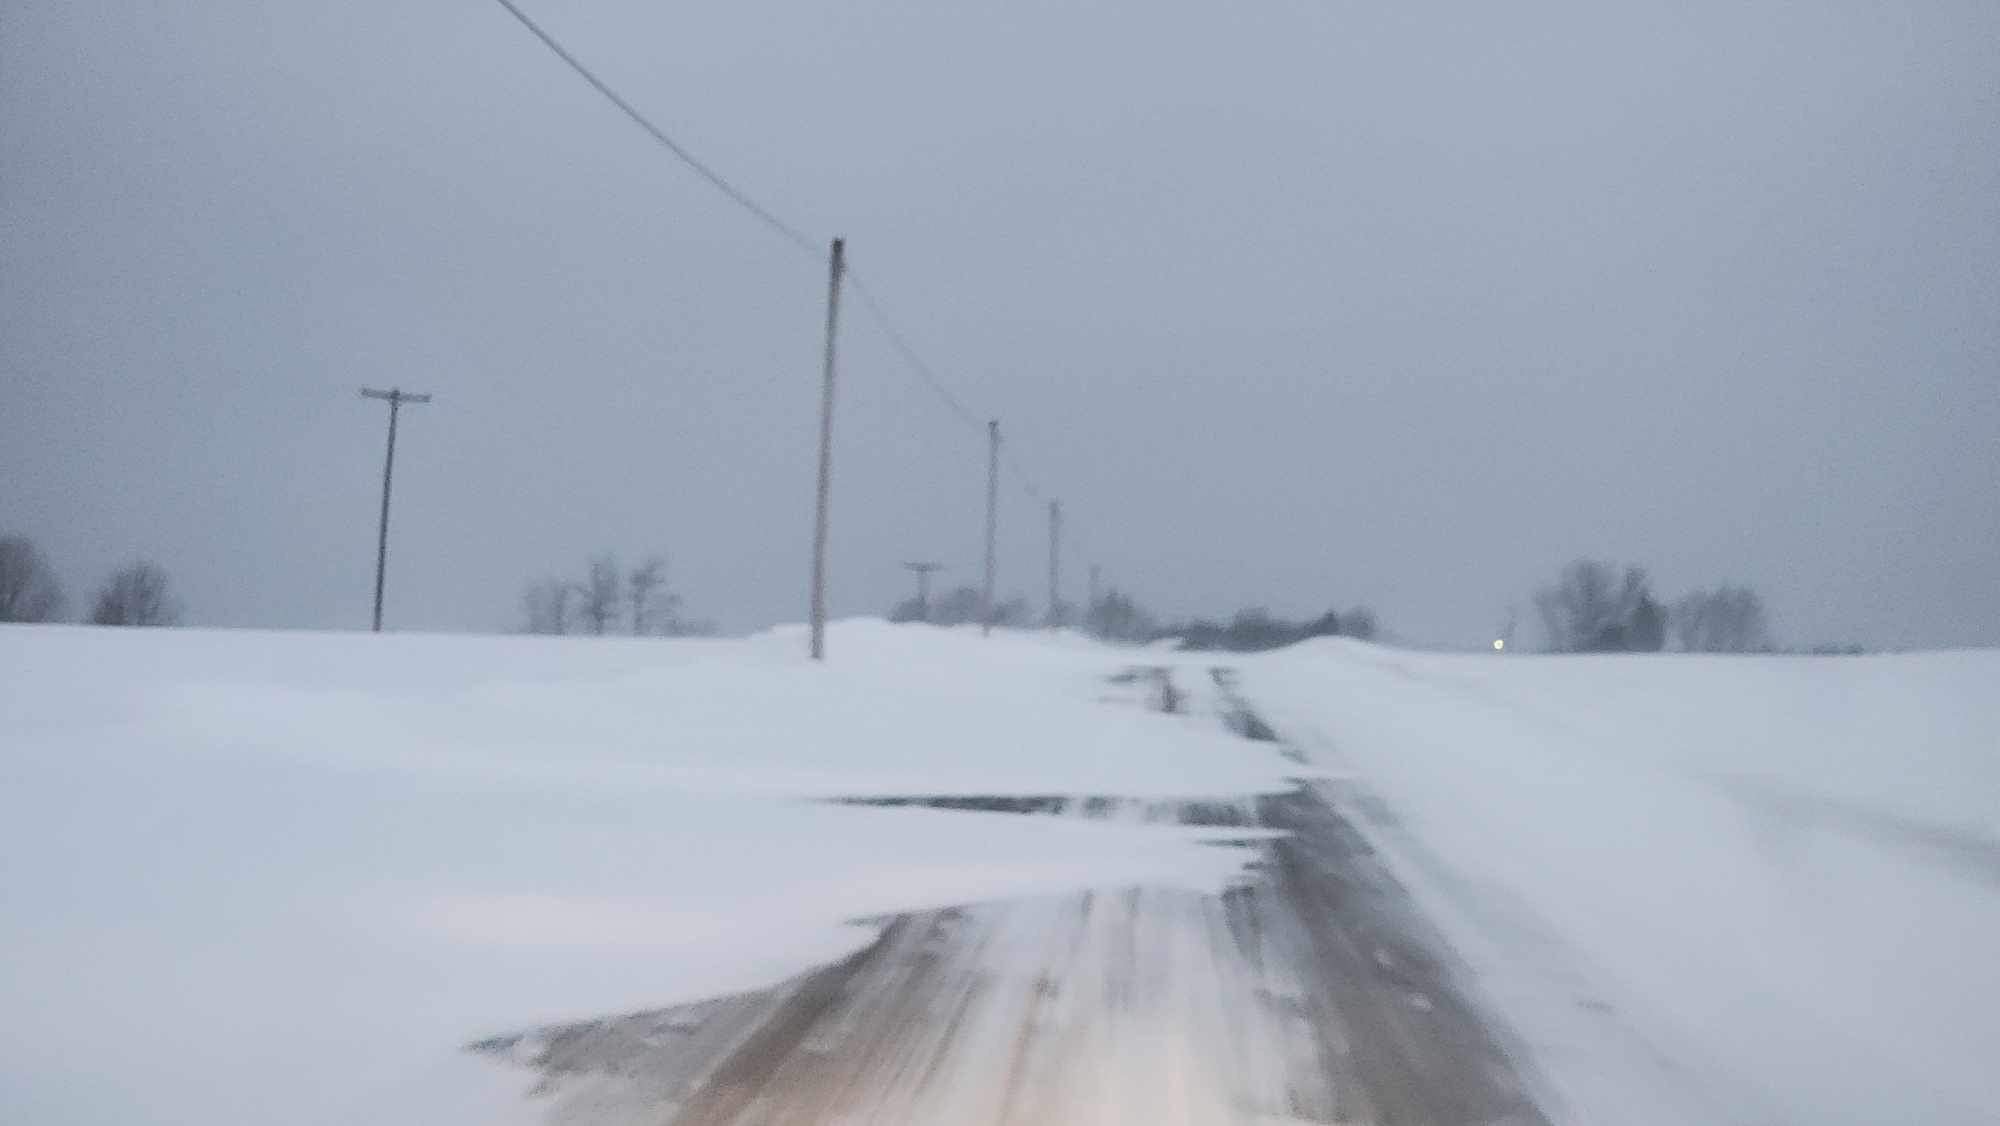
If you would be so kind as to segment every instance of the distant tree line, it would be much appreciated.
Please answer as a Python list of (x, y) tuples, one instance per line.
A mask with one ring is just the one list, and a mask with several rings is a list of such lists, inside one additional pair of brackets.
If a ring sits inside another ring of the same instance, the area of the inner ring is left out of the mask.
[[(1073, 606), (1060, 604), (1037, 620), (1026, 599), (1016, 593), (999, 602), (993, 608), (992, 625), (1005, 628), (1074, 624), (1082, 633), (1107, 641), (1136, 644), (1176, 638), (1185, 649), (1245, 652), (1277, 648), (1315, 637), (1347, 636), (1365, 640), (1375, 638), (1378, 628), (1374, 613), (1365, 607), (1327, 612), (1315, 618), (1296, 622), (1277, 618), (1262, 607), (1245, 608), (1227, 620), (1196, 619), (1164, 624), (1126, 593), (1113, 587), (1099, 594), (1078, 617)], [(980, 623), (981, 591), (963, 584), (925, 602), (914, 596), (899, 603), (890, 612), (890, 621), (954, 626)]]
[(653, 554), (628, 571), (621, 569), (613, 553), (603, 553), (588, 560), (582, 576), (573, 580), (550, 575), (530, 581), (523, 592), (524, 633), (554, 635), (711, 636), (719, 632), (713, 622), (682, 616), (682, 599), (669, 586), (666, 557)]
[[(37, 623), (63, 621), (68, 603), (63, 587), (37, 546), (24, 535), (0, 535), (0, 622)], [(96, 625), (156, 627), (178, 625), (182, 611), (178, 600), (171, 593), (167, 573), (154, 563), (140, 559), (115, 570), (96, 591), (87, 621)]]
[[(1655, 595), (1646, 569), (1581, 558), (1565, 567), (1555, 580), (1537, 591), (1534, 600), (1551, 651), (1565, 653), (1656, 652), (1669, 649), (1706, 653), (1779, 653), (1761, 597), (1747, 585), (1728, 583), (1691, 591), (1668, 603)], [(1313, 638), (1334, 637), (1374, 640), (1381, 633), (1377, 616), (1365, 606), (1334, 610), (1306, 620), (1288, 620), (1254, 605), (1223, 619), (1197, 617), (1173, 622), (1157, 618), (1127, 593), (1114, 587), (1102, 592), (1079, 613), (1065, 604), (1038, 618), (1021, 595), (1011, 595), (993, 607), (994, 626), (1071, 625), (1089, 636), (1116, 643), (1143, 644), (1173, 639), (1184, 649), (1247, 652), (1280, 648)], [(981, 593), (974, 585), (959, 585), (925, 602), (913, 597), (896, 604), (890, 620), (954, 626), (980, 622)], [(1862, 653), (1860, 646), (1822, 645), (1790, 652), (1837, 654)]]
[[(982, 591), (978, 588), (967, 584), (954, 587), (926, 602), (914, 596), (896, 604), (889, 613), (892, 622), (928, 622), (935, 625), (954, 626), (981, 623)], [(992, 624), (1004, 628), (1022, 628), (1035, 624), (1035, 615), (1025, 597), (1017, 593), (997, 601), (993, 607)]]
[(1666, 606), (1654, 597), (1645, 569), (1583, 558), (1567, 565), (1555, 581), (1537, 591), (1535, 601), (1550, 651), (1570, 653), (1659, 652), (1671, 643), (1680, 651), (1712, 653), (1764, 653), (1776, 651), (1763, 601), (1752, 588), (1728, 583), (1693, 591)]
[(1280, 648), (1313, 638), (1338, 637), (1373, 640), (1379, 631), (1374, 613), (1365, 607), (1357, 607), (1344, 611), (1330, 610), (1311, 620), (1292, 621), (1276, 617), (1263, 607), (1250, 607), (1239, 611), (1226, 622), (1198, 618), (1159, 630), (1159, 636), (1179, 638), (1183, 649), (1252, 652)]
[[(1749, 586), (1730, 583), (1694, 590), (1667, 604), (1656, 597), (1644, 568), (1579, 558), (1534, 595), (1549, 650), (1564, 653), (1649, 652), (1778, 653), (1762, 598)], [(1071, 625), (1092, 637), (1133, 645), (1174, 638), (1186, 649), (1244, 652), (1279, 648), (1312, 638), (1340, 636), (1372, 641), (1379, 632), (1377, 618), (1367, 607), (1328, 611), (1310, 620), (1289, 621), (1253, 605), (1224, 620), (1205, 618), (1163, 623), (1124, 591), (1111, 587), (1081, 610), (1063, 603), (1039, 618), (1019, 593), (996, 603), (990, 617), (995, 626)], [(522, 597), (525, 632), (540, 634), (709, 636), (718, 632), (713, 622), (684, 616), (682, 599), (669, 584), (667, 559), (656, 553), (626, 571), (609, 552), (588, 559), (581, 577), (544, 576), (528, 583)], [(183, 611), (163, 567), (139, 559), (113, 571), (94, 592), (86, 622), (108, 626), (169, 626), (179, 624)], [(0, 534), (0, 622), (29, 623), (65, 621), (68, 601), (62, 585), (38, 547), (25, 535)], [(925, 603), (912, 597), (893, 608), (890, 620), (955, 626), (980, 622), (981, 594), (977, 587), (962, 584)], [(1856, 645), (1821, 645), (1794, 651), (1834, 655), (1864, 652)]]

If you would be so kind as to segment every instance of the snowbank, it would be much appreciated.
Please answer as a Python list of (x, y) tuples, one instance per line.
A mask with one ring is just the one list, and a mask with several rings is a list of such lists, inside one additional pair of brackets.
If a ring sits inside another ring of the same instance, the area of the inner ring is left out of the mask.
[(1731, 657), (1542, 658), (1423, 656), (1334, 641), (1246, 660), (1243, 688), (1282, 733), (1301, 742), (1319, 764), (1352, 771), (1358, 809), (1520, 1032), (1573, 1122), (1992, 1123), (2000, 1114), (2000, 794), (2000, 654), (1988, 651), (1857, 658)]

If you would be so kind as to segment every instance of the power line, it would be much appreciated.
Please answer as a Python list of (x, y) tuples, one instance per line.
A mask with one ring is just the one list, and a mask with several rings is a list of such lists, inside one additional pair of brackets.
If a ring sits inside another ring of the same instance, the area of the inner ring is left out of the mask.
[[(578, 75), (670, 153), (745, 210), (816, 261), (820, 256), (820, 246), (814, 239), (781, 218), (687, 149), (605, 82), (523, 10), (514, 0), (495, 1)], [(971, 410), (919, 354), (862, 276), (849, 267), (837, 267), (903, 362), (961, 423), (976, 431), (990, 425)], [(994, 500), (990, 491), (997, 486), (998, 459), (1002, 458), (1026, 496), (1040, 503), (1045, 492), (1013, 453), (1013, 446), (999, 444), (996, 432), (990, 433), (989, 510)], [(1074, 547), (1083, 550), (1074, 523), (1067, 522)]]
[[(680, 144), (604, 81), (512, 0), (495, 1), (591, 86), (676, 157), (749, 212), (816, 260), (820, 253), (817, 242), (776, 215)], [(961, 422), (976, 431), (984, 422), (957, 397), (910, 343), (863, 277), (850, 267), (846, 272), (849, 283), (903, 361)]]
[(985, 425), (956, 395), (949, 390), (930, 365), (925, 362), (893, 322), (880, 302), (860, 274), (849, 271), (853, 288), (904, 362), (962, 423), (976, 431)]
[(1029, 499), (1038, 502), (1044, 500), (1041, 488), (1033, 478), (1023, 467), (1012, 451), (1011, 445), (1002, 448), (1002, 456), (1005, 464), (1013, 472), (1017, 483)]
[[(784, 221), (688, 150), (606, 83), (511, 0), (496, 0), (502, 7), (591, 86), (686, 165), (786, 239), (816, 259), (820, 254), (818, 244), (796, 227)], [(916, 351), (861, 276), (850, 268), (847, 272), (849, 282), (904, 362), (959, 420), (976, 431), (984, 424), (944, 383), (932, 368)]]
[(817, 242), (781, 219), (685, 148), (603, 81), (511, 0), (496, 0), (518, 21), (596, 90), (685, 164), (741, 206), (805, 252), (817, 259), (821, 255)]

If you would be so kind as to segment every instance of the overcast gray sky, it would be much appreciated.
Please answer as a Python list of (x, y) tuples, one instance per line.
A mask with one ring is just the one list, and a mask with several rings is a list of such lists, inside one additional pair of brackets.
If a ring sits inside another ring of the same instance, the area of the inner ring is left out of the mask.
[[(2000, 645), (2000, 3), (1780, 3), (898, 2), (526, 0), (531, 12), (679, 138), (813, 237), (848, 236), (855, 263), (960, 399), (1002, 419), (1024, 469), (1068, 502), (1086, 557), (1162, 613), (1223, 612), (1253, 602), (1298, 615), (1364, 601), (1415, 642), (1477, 644), (1563, 562), (1582, 553), (1648, 565), (1662, 594), (1733, 578), (1763, 589), (1785, 640)], [(366, 628), (385, 412), (356, 388), (397, 383), (438, 397), (406, 415), (398, 463), (389, 620), (402, 629), (512, 629), (524, 581), (602, 550), (667, 552), (689, 608), (739, 630), (804, 616), (824, 271), (658, 150), (490, 1), (8, 0), (0, 30), (0, 525), (38, 540), (79, 602), (114, 564), (144, 554), (169, 568), (198, 624)], [(881, 334), (858, 315), (847, 320), (838, 428), (832, 602), (837, 613), (880, 612), (907, 590), (900, 559), (930, 555), (970, 580), (979, 564), (984, 443), (899, 365)], [(1041, 598), (1042, 515), (1016, 481), (1004, 491), (1002, 585)]]

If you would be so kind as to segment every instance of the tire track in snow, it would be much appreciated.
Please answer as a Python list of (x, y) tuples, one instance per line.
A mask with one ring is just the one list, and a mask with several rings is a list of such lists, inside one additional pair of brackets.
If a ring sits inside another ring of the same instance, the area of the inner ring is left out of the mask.
[[(1283, 835), (1245, 843), (1258, 851), (1242, 884), (1219, 895), (1144, 886), (899, 915), (860, 953), (759, 993), (543, 1029), (472, 1045), (536, 1070), (551, 1123), (779, 1126), (814, 1123), (1395, 1123), (1479, 1126), (1544, 1126), (1511, 1059), (1454, 981), (1451, 958), (1360, 834), (1308, 784), (1284, 795), (1136, 809), (1112, 797), (964, 796), (855, 800), (1041, 814), (1128, 815), (1278, 829)], [(1236, 692), (1228, 670), (1212, 669), (1206, 684), (1178, 686), (1165, 666), (1122, 673), (1123, 683), (1149, 684), (1154, 708), (1212, 714), (1250, 742), (1302, 761)]]

